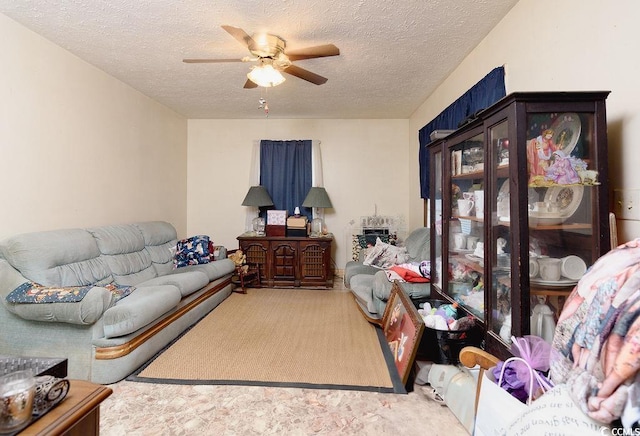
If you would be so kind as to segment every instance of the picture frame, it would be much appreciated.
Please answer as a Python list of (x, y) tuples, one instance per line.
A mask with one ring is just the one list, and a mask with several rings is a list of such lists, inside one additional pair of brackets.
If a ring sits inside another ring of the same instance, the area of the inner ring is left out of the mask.
[(394, 282), (389, 299), (386, 305), (382, 321), (382, 329), (392, 354), (396, 368), (403, 384), (406, 385), (414, 363), (416, 354), (425, 326), (423, 321), (415, 306), (407, 294), (397, 282)]

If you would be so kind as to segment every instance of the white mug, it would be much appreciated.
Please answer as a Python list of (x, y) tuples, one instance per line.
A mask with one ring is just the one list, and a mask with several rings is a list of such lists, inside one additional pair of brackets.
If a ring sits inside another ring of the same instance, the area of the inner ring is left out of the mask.
[(457, 199), (459, 215), (462, 216), (470, 216), (474, 206), (474, 201), (470, 199)]
[(539, 265), (536, 259), (530, 257), (529, 262), (529, 278), (533, 278), (537, 276), (539, 272)]
[(465, 249), (466, 245), (466, 235), (462, 233), (454, 233), (453, 238), (454, 243), (454, 247), (459, 250), (461, 249)]
[(484, 191), (482, 190), (477, 190), (474, 194), (476, 217), (481, 218), (485, 217), (484, 216)]
[(555, 258), (539, 258), (538, 260), (540, 277), (544, 280), (551, 281), (558, 281), (561, 276), (561, 266), (562, 260)]

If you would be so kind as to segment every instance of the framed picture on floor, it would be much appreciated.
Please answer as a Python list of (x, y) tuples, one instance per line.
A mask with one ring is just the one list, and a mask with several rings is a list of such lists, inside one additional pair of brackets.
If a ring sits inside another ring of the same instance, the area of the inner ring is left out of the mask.
[(393, 356), (396, 367), (403, 384), (406, 384), (414, 362), (417, 349), (421, 339), (424, 329), (424, 322), (413, 303), (409, 297), (399, 284), (396, 281), (393, 285), (390, 297), (386, 305), (382, 321), (383, 332)]

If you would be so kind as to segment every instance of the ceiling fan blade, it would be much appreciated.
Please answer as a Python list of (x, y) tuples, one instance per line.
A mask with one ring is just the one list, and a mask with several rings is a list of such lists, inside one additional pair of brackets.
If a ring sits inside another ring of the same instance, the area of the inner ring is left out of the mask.
[(327, 82), (328, 79), (324, 77), (302, 68), (295, 65), (291, 65), (282, 71), (286, 73), (300, 78), (304, 80), (308, 81), (317, 85), (321, 85)]
[(217, 63), (236, 62), (243, 62), (246, 60), (242, 59), (183, 59), (184, 64), (185, 63)]
[(291, 61), (331, 56), (335, 56), (340, 54), (339, 48), (332, 44), (323, 45), (302, 49), (287, 51), (286, 54)]
[(244, 88), (247, 89), (256, 88), (258, 85), (249, 79), (248, 78), (244, 85)]
[(227, 25), (222, 25), (221, 27), (247, 48), (255, 47), (255, 43), (251, 36), (250, 36), (242, 29)]

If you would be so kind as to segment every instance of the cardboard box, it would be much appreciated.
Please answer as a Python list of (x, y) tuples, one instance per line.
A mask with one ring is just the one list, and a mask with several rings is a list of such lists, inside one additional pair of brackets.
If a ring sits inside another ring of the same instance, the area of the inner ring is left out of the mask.
[(285, 236), (286, 232), (286, 226), (284, 225), (271, 225), (267, 224), (266, 227), (266, 235), (272, 237), (276, 237)]

